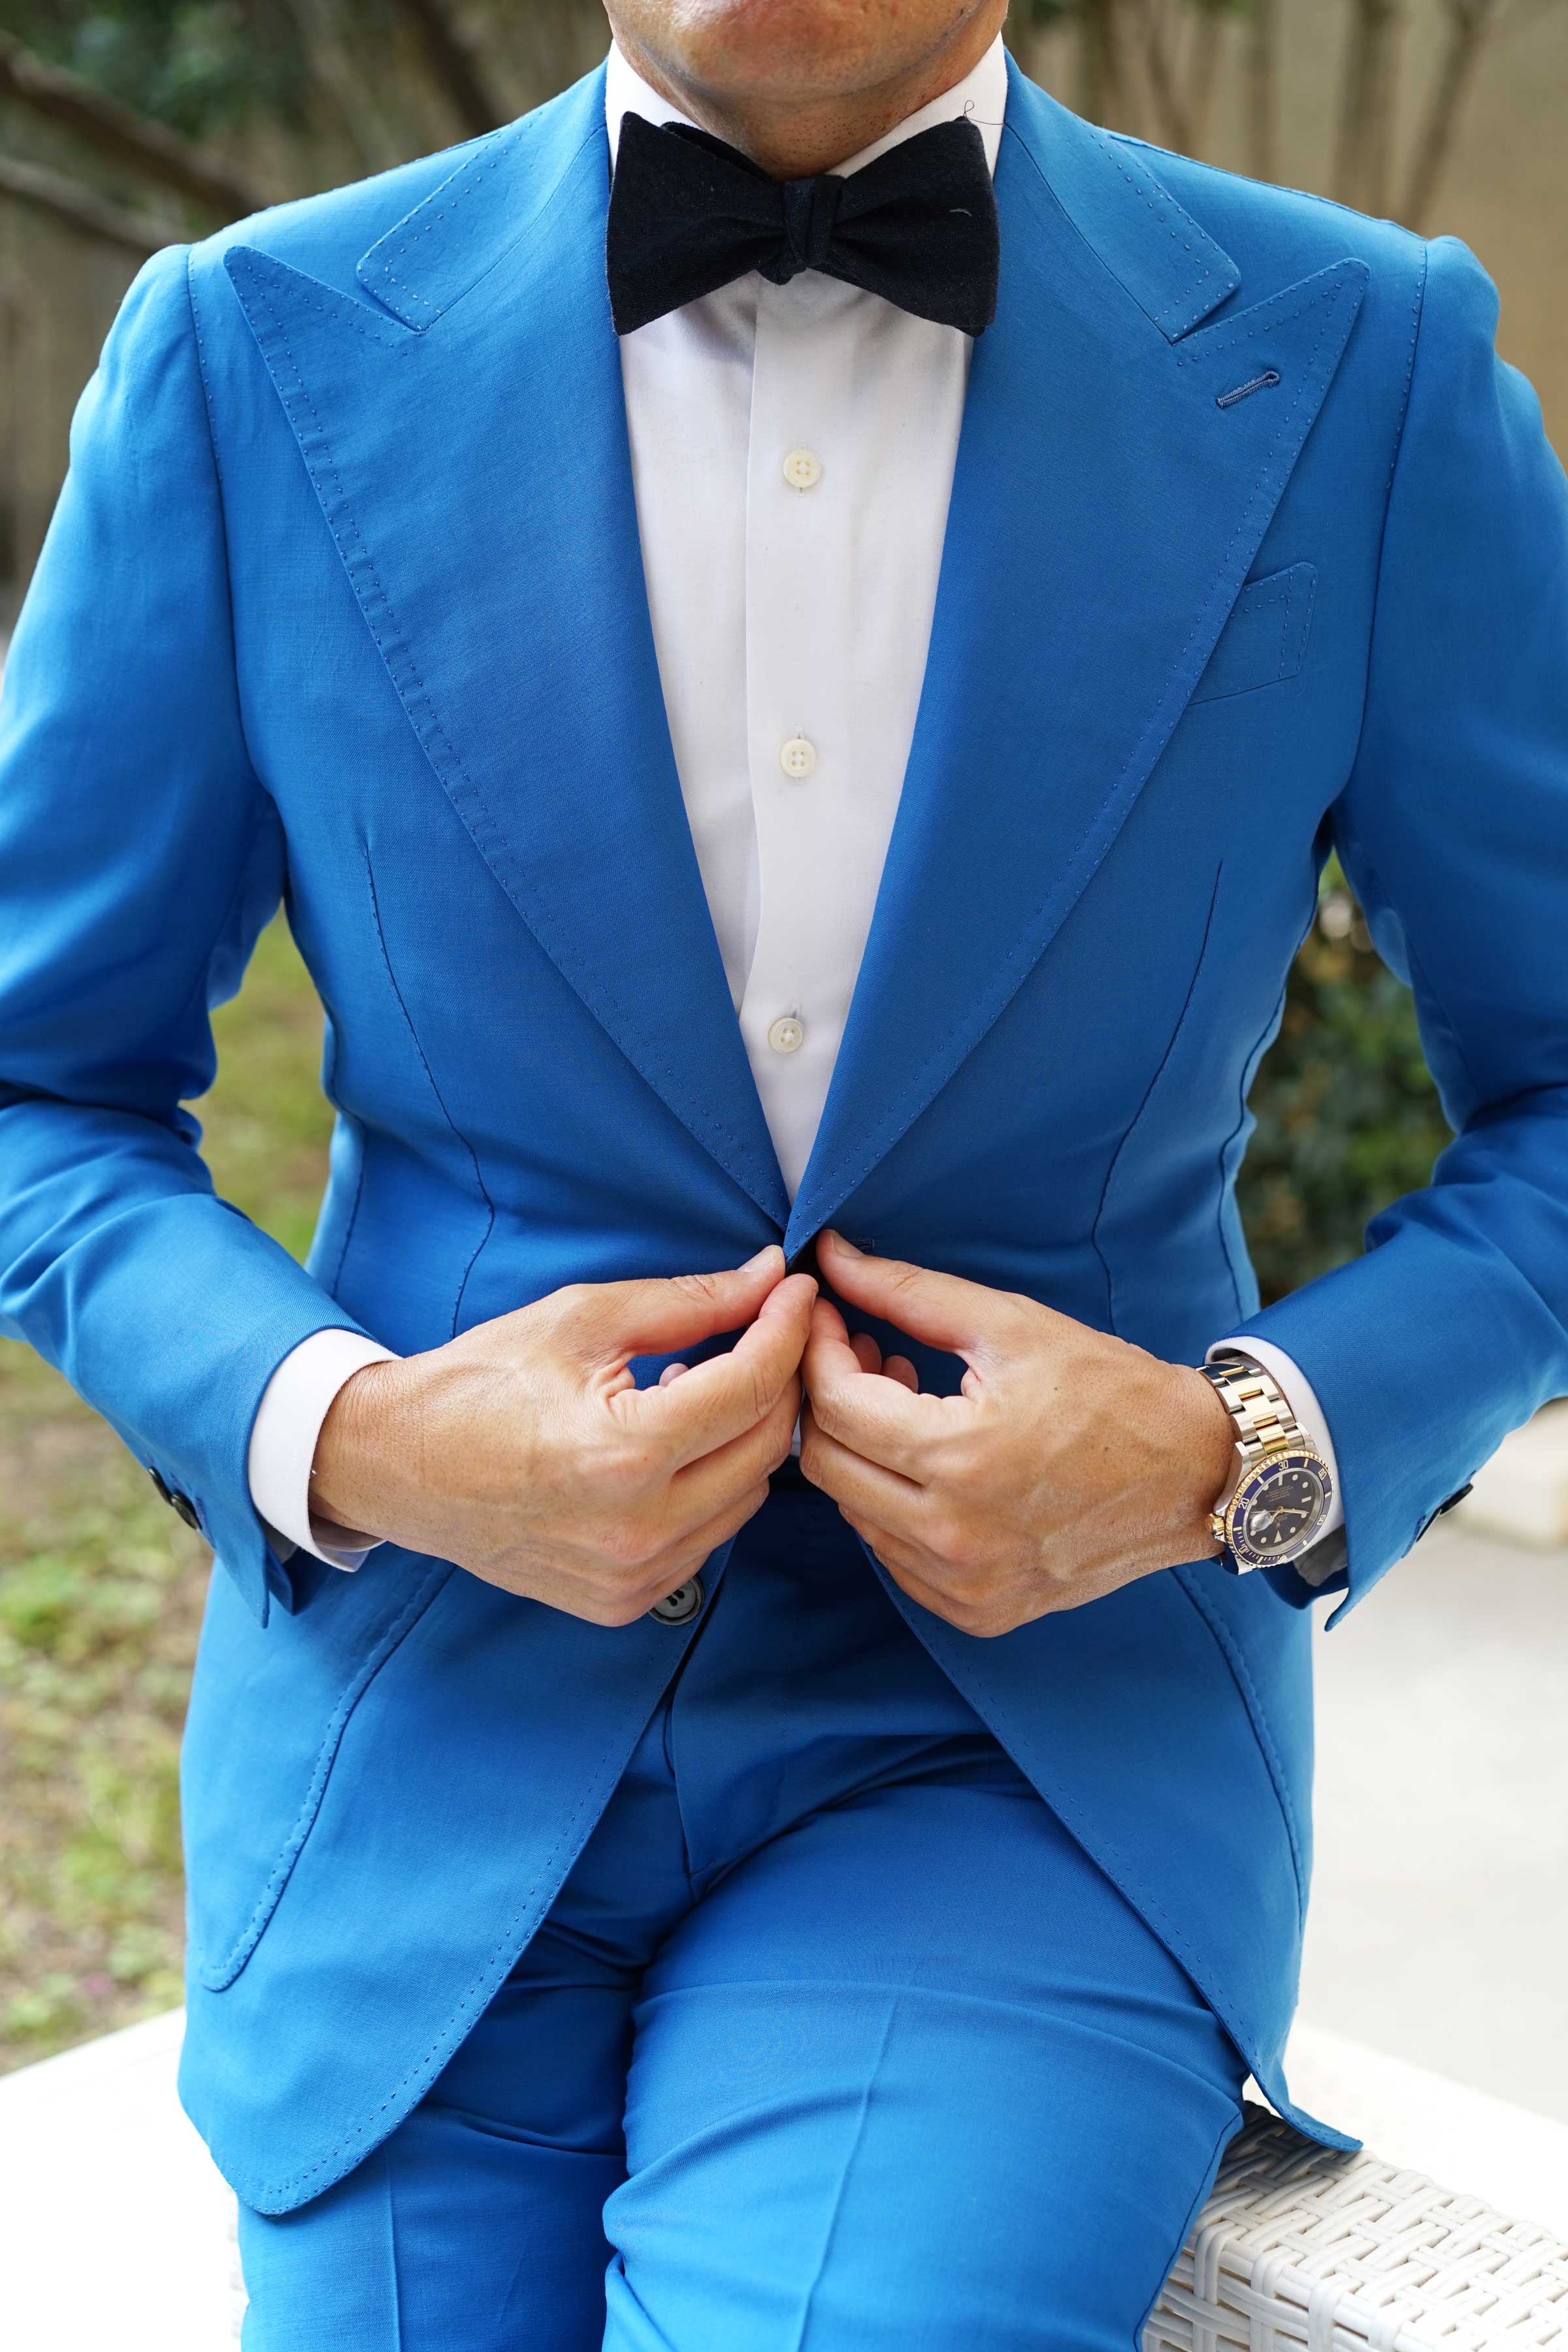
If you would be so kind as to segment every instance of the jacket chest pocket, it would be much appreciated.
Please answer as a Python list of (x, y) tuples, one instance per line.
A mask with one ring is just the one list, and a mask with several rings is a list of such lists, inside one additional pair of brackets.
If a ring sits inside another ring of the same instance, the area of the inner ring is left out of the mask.
[(1295, 677), (1301, 669), (1310, 628), (1317, 585), (1317, 567), (1303, 562), (1247, 583), (1240, 593), (1191, 700), (1197, 703), (1241, 694)]

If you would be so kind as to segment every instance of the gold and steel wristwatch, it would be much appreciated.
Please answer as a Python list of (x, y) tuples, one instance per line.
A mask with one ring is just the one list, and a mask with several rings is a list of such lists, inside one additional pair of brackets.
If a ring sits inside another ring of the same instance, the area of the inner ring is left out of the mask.
[(1199, 1369), (1219, 1394), (1236, 1427), (1239, 1470), (1230, 1492), (1210, 1515), (1210, 1533), (1226, 1565), (1236, 1572), (1297, 1561), (1315, 1544), (1328, 1517), (1333, 1490), (1328, 1465), (1301, 1431), (1281, 1390), (1264, 1368), (1239, 1351), (1226, 1351)]

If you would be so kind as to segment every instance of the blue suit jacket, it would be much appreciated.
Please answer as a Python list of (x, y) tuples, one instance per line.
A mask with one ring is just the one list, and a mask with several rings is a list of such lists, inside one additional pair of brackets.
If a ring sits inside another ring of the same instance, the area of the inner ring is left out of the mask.
[[(185, 2097), (241, 2193), (266, 2210), (300, 2204), (353, 2165), (418, 2097), (512, 1964), (574, 1859), (688, 1637), (651, 1622), (601, 1631), (391, 1548), (353, 1578), (272, 1557), (246, 1486), (249, 1427), (272, 1370), (312, 1329), (347, 1323), (414, 1351), (563, 1284), (734, 1263), (782, 1233), (792, 1251), (831, 1218), (879, 1248), (1032, 1296), (1178, 1360), (1239, 1325), (1286, 1346), (1323, 1402), (1342, 1470), (1352, 1597), (1366, 1592), (1505, 1432), (1568, 1383), (1568, 512), (1531, 391), (1493, 356), (1494, 293), (1467, 251), (1102, 135), (1015, 76), (996, 183), (1004, 234), (1000, 314), (975, 349), (923, 701), (865, 964), (816, 1150), (791, 1210), (732, 1014), (672, 764), (643, 588), (616, 351), (601, 269), (608, 171), (599, 76), (490, 139), (155, 258), (132, 290), (76, 423), (73, 469), (10, 656), (0, 760), (0, 1309), (196, 1508), (218, 1555), (186, 1745), (193, 1941)], [(1304, 1588), (1198, 1563), (984, 1644), (900, 1601), (939, 1660), (1205, 1992), (1277, 2102), (1309, 1865), (1310, 1666)], [(1247, 1100), (1333, 843), (1390, 961), (1412, 981), (1456, 1139), (1426, 1189), (1379, 1219), (1366, 1256), (1260, 1314), (1233, 1198)], [(187, 1109), (213, 1075), (208, 1018), (281, 896), (328, 1012), (332, 1175), (308, 1270), (213, 1196)]]

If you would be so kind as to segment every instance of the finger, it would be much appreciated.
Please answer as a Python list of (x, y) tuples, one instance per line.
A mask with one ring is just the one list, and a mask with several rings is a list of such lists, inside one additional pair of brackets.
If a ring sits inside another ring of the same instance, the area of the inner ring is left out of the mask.
[(847, 1345), (850, 1341), (847, 1326), (837, 1307), (820, 1294), (814, 1305), (811, 1327), (813, 1335), (824, 1334)]
[(651, 1607), (700, 1570), (711, 1554), (739, 1533), (767, 1500), (769, 1490), (764, 1479), (731, 1499), (726, 1507), (670, 1546), (656, 1563), (649, 1578), (649, 1591), (647, 1605)]
[(880, 1349), (874, 1338), (868, 1333), (858, 1332), (850, 1339), (849, 1345), (863, 1372), (869, 1374), (879, 1374), (883, 1367)]
[[(869, 1368), (864, 1352), (850, 1337), (841, 1313), (831, 1302), (820, 1297), (814, 1303), (802, 1372), (814, 1385), (816, 1379), (825, 1386), (837, 1381), (852, 1381), (865, 1376)], [(862, 1333), (856, 1338), (874, 1349), (876, 1344)]]
[(632, 1623), (700, 1570), (712, 1553), (739, 1532), (767, 1499), (766, 1481), (759, 1480), (748, 1490), (729, 1499), (725, 1508), (654, 1552), (637, 1572), (636, 1582), (628, 1586), (624, 1574), (600, 1559), (591, 1559), (578, 1574), (553, 1580), (558, 1597), (551, 1603), (596, 1622), (616, 1625)]
[(876, 1559), (907, 1589), (910, 1579), (921, 1575), (925, 1564), (925, 1557), (915, 1545), (877, 1523), (849, 1511), (841, 1511), (846, 1522), (867, 1546)]
[(742, 1266), (732, 1270), (581, 1286), (565, 1294), (568, 1339), (584, 1360), (594, 1364), (622, 1363), (630, 1356), (668, 1354), (750, 1324), (784, 1276), (784, 1258), (781, 1248), (771, 1244)]
[(952, 1597), (945, 1589), (924, 1573), (916, 1555), (908, 1551), (903, 1557), (885, 1559), (882, 1563), (902, 1591), (931, 1613), (963, 1630), (973, 1630), (960, 1624)]
[(813, 1402), (803, 1417), (801, 1466), (805, 1475), (848, 1513), (874, 1522), (906, 1540), (918, 1541), (924, 1491), (917, 1483), (867, 1457), (822, 1430)]
[(909, 1358), (900, 1355), (892, 1355), (885, 1359), (881, 1367), (882, 1372), (913, 1392), (919, 1393), (919, 1380), (915, 1366)]
[(695, 1528), (726, 1507), (733, 1496), (767, 1478), (789, 1455), (800, 1399), (799, 1379), (789, 1381), (774, 1408), (758, 1424), (675, 1473), (668, 1489), (672, 1531)]
[(809, 1276), (793, 1276), (779, 1283), (731, 1350), (697, 1365), (671, 1385), (630, 1392), (615, 1400), (637, 1427), (662, 1449), (672, 1471), (708, 1454), (766, 1418), (798, 1373), (816, 1288)]
[(668, 1386), (689, 1370), (689, 1366), (683, 1362), (675, 1362), (666, 1367), (660, 1375), (658, 1385), (661, 1387)]
[(846, 1515), (847, 1521), (901, 1591), (927, 1611), (964, 1631), (973, 1632), (1011, 1630), (1013, 1620), (984, 1626), (972, 1609), (959, 1605), (935, 1572), (936, 1565), (922, 1549), (871, 1521)]
[(864, 1254), (829, 1229), (818, 1236), (817, 1247), (823, 1274), (837, 1293), (854, 1306), (931, 1345), (966, 1356), (1001, 1345), (1016, 1318), (1018, 1306), (1011, 1295), (904, 1262)]
[(952, 1419), (952, 1403), (911, 1392), (903, 1383), (868, 1374), (848, 1339), (841, 1337), (843, 1321), (831, 1307), (818, 1302), (802, 1371), (815, 1417), (825, 1433), (868, 1459), (917, 1481), (926, 1475), (931, 1450)]

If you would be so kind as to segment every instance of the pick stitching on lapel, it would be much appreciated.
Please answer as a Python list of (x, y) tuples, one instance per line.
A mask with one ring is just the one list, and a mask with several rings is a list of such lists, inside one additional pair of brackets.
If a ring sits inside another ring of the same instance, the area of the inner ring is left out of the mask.
[[(467, 153), (448, 180), (359, 260), (360, 296), (321, 285), (266, 254), (237, 247), (226, 265), (298, 440), (361, 607), (428, 759), (492, 869), (549, 956), (658, 1094), (797, 1248), (822, 1225), (921, 1112), (1003, 1010), (1075, 903), (1142, 789), (1212, 650), (1343, 352), (1364, 287), (1365, 266), (1350, 259), (1194, 334), (1238, 285), (1235, 264), (1170, 197), (1140, 156), (1058, 108), (1014, 71), (997, 185), (1004, 223), (1002, 310), (974, 355), (920, 719), (866, 956), (818, 1138), (792, 1216), (727, 990), (669, 747), (643, 583), (618, 362), (600, 262), (607, 178), (600, 75)], [(405, 530), (397, 494), (420, 471), (437, 485), (446, 528), (421, 537)], [(1279, 389), (1220, 412), (1241, 352), (1280, 371)], [(478, 578), (493, 623), (481, 644), (461, 624)], [(521, 425), (542, 435), (526, 467), (503, 462)]]
[(226, 267), (290, 424), (363, 614), (426, 757), (498, 880), (563, 977), (671, 1111), (781, 1230), (789, 1204), (723, 973), (670, 746), (646, 597), (619, 362), (601, 263), (608, 173), (601, 72), (467, 155), (450, 178), (362, 258), (356, 275), (377, 300), (321, 284), (261, 250), (231, 248)]
[[(1365, 264), (1348, 258), (1196, 334), (1190, 330), (1235, 291), (1236, 268), (1156, 184), (1147, 168), (1014, 74), (996, 185), (1004, 234), (998, 318), (975, 347), (922, 698), (906, 780), (863, 963), (822, 1122), (785, 1237), (788, 1251), (804, 1246), (905, 1133), (996, 1020), (1066, 919), (1134, 804), (1207, 662), (1338, 366), (1365, 290)], [(1274, 369), (1279, 385), (1222, 410), (1215, 403), (1244, 376)]]

